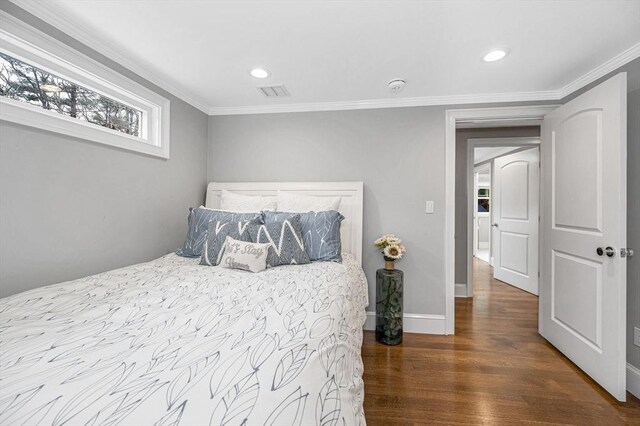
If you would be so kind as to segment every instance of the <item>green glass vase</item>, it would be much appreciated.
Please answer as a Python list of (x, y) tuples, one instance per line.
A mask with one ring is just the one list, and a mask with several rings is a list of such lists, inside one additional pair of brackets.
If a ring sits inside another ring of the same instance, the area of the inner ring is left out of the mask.
[(402, 327), (403, 311), (403, 271), (394, 269), (379, 269), (376, 273), (376, 340), (381, 343), (388, 345), (397, 345), (401, 343), (403, 331)]

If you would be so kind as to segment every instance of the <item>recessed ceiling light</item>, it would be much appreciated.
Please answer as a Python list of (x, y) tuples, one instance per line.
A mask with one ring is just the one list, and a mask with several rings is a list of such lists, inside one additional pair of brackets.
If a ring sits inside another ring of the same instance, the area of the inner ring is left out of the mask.
[(250, 72), (250, 73), (254, 78), (263, 79), (269, 77), (270, 73), (266, 69), (260, 68), (253, 68)]
[(483, 58), (484, 62), (494, 62), (502, 59), (507, 55), (507, 51), (505, 50), (501, 50), (497, 49), (499, 50), (494, 50), (486, 54)]

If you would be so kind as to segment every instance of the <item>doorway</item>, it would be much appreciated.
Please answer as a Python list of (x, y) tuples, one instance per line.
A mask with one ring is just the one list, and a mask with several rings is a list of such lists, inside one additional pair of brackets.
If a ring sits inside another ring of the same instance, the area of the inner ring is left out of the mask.
[[(491, 161), (483, 164), (478, 164), (478, 157), (483, 154), (478, 152), (483, 148), (478, 148), (474, 151), (473, 188), (473, 200), (471, 208), (473, 212), (472, 219), (472, 226), (468, 228), (472, 232), (473, 248), (473, 256), (483, 262), (492, 265), (491, 252), (491, 245), (492, 241), (491, 230), (491, 217), (492, 211), (491, 207), (492, 185), (492, 165)], [(473, 282), (473, 279), (468, 279), (469, 282)], [(492, 148), (488, 148), (484, 150), (489, 150)]]
[[(467, 196), (469, 192), (465, 182), (456, 184), (456, 173), (461, 170), (456, 163), (456, 158), (464, 158), (468, 155), (466, 147), (456, 143), (456, 128), (470, 127), (475, 128), (521, 126), (539, 126), (545, 115), (557, 108), (554, 104), (545, 106), (509, 107), (470, 109), (447, 110), (446, 115), (445, 154), (445, 211), (449, 212), (445, 217), (445, 240), (444, 244), (445, 258), (445, 334), (455, 334), (455, 295), (459, 288), (466, 291), (467, 285), (460, 286), (460, 282), (456, 285), (456, 270), (463, 271), (466, 276), (467, 265), (465, 260), (461, 266), (456, 264), (456, 259), (465, 259), (466, 248), (472, 244), (468, 239), (466, 229), (462, 230), (456, 226), (456, 222), (462, 223), (465, 229), (467, 224), (465, 212), (454, 209), (456, 205), (467, 204)], [(463, 256), (455, 255), (461, 251)], [(461, 168), (466, 171), (464, 163)]]
[[(459, 143), (466, 143), (467, 155), (467, 181), (468, 194), (467, 219), (466, 288), (458, 289), (457, 296), (473, 297), (474, 269), (473, 257), (492, 265), (492, 277), (537, 296), (538, 290), (539, 158), (540, 136), (495, 138), (460, 138)], [(535, 126), (483, 129), (485, 134), (524, 134), (539, 135), (540, 128)], [(460, 130), (469, 135), (477, 135), (477, 131)], [(465, 205), (458, 208), (465, 210)]]
[[(538, 115), (542, 129), (541, 141), (540, 200), (540, 267), (539, 334), (620, 401), (626, 400), (626, 260), (633, 252), (626, 247), (626, 221), (627, 199), (626, 153), (627, 73), (620, 73), (550, 111)], [(458, 193), (455, 186), (456, 164), (456, 129), (459, 123), (475, 124), (501, 121), (535, 120), (535, 108), (508, 108), (447, 111), (445, 163), (445, 209), (454, 214)], [(446, 333), (454, 333), (455, 254), (457, 243), (455, 220), (448, 215), (445, 224), (445, 307)]]

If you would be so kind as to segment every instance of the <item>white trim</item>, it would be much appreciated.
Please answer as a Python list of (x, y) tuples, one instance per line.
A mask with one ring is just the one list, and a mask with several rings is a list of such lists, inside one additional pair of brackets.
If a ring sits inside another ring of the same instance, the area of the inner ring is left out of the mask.
[(619, 54), (566, 85), (558, 91), (560, 95), (558, 99), (562, 99), (567, 96), (584, 87), (602, 77), (614, 71), (620, 67), (640, 57), (640, 43), (637, 43), (628, 49)]
[[(403, 332), (408, 333), (430, 334), (445, 335), (445, 319), (444, 315), (437, 315), (419, 314), (405, 313), (403, 316)], [(375, 311), (367, 311), (365, 323), (363, 328), (366, 330), (375, 330)]]
[(125, 54), (117, 45), (97, 36), (91, 29), (79, 22), (70, 20), (56, 9), (55, 3), (42, 0), (10, 0), (11, 2), (114, 61), (118, 63), (152, 83), (190, 104), (208, 115), (229, 115), (347, 110), (423, 106), (472, 104), (506, 102), (557, 101), (640, 56), (640, 42), (634, 45), (571, 82), (556, 90), (460, 95), (431, 96), (397, 99), (381, 99), (332, 102), (245, 106), (211, 106), (204, 98), (181, 86), (179, 82), (161, 77), (142, 64), (132, 55)]
[(245, 195), (276, 196), (278, 191), (294, 192), (299, 194), (326, 197), (341, 197), (339, 210), (345, 218), (341, 224), (341, 238), (343, 251), (353, 254), (360, 263), (362, 263), (363, 221), (363, 182), (236, 182), (230, 183), (212, 182), (207, 186), (206, 199), (206, 208), (218, 208), (220, 204), (220, 197), (222, 190), (226, 190)]
[(27, 104), (17, 101), (0, 98), (0, 120), (8, 121), (35, 128), (94, 142), (165, 159), (169, 159), (169, 144), (167, 143), (161, 148), (141, 141), (136, 137), (104, 128), (104, 129), (96, 125), (59, 114), (55, 112), (42, 109), (34, 110)]
[(66, 16), (58, 11), (53, 2), (32, 0), (9, 0), (14, 4), (46, 22), (80, 42), (133, 72), (151, 83), (183, 100), (206, 114), (209, 108), (207, 101), (199, 96), (183, 88), (176, 82), (171, 82), (150, 71), (149, 67), (142, 64), (133, 56), (125, 54), (121, 48), (96, 35), (94, 31), (77, 21), (72, 21)]
[[(480, 165), (486, 164), (490, 164), (489, 169), (493, 177), (492, 165), (493, 160), (498, 157), (491, 158), (478, 164), (474, 164), (474, 149), (477, 147), (486, 147), (517, 146), (526, 149), (540, 146), (541, 137), (506, 137), (502, 138), (471, 138), (467, 140), (467, 145), (466, 149), (467, 157), (467, 211), (466, 215), (467, 219), (467, 257), (466, 261), (467, 267), (467, 286), (466, 293), (467, 297), (473, 297), (473, 272), (474, 220), (474, 215), (476, 206), (475, 197), (476, 192), (474, 178), (475, 169)], [(521, 151), (517, 149), (502, 155), (508, 155)], [(490, 223), (493, 223), (493, 211), (491, 208), (490, 217)], [(493, 241), (493, 228), (490, 229), (490, 241)], [(490, 186), (493, 195), (493, 178)], [(490, 264), (493, 265), (493, 255), (490, 258)], [(461, 291), (456, 288), (456, 296)]]
[(527, 102), (553, 100), (557, 95), (557, 91), (541, 91), (539, 92), (519, 92), (484, 94), (456, 95), (432, 96), (405, 98), (326, 102), (271, 105), (239, 106), (235, 107), (209, 107), (208, 114), (212, 116), (221, 115), (235, 115), (306, 112), (353, 110), (389, 108), (448, 105), (460, 105), (486, 103)]
[(640, 370), (636, 367), (629, 363), (627, 363), (627, 374), (626, 378), (627, 382), (627, 391), (629, 392), (638, 398), (640, 398)]
[(456, 139), (456, 118), (454, 112), (450, 111), (446, 111), (445, 138), (445, 208), (443, 213), (445, 218), (444, 235), (445, 284), (445, 330), (446, 334), (455, 334), (455, 161)]
[[(540, 145), (540, 136), (536, 137), (515, 137), (493, 138), (471, 138), (466, 141), (474, 143), (474, 147), (497, 147), (508, 146), (529, 147), (527, 146), (535, 147)], [(485, 163), (486, 160), (475, 165), (476, 167)], [(503, 155), (507, 155), (513, 152), (510, 152)], [(494, 157), (493, 159), (498, 157)]]
[(170, 103), (167, 99), (28, 25), (0, 9), (0, 19), (3, 23), (0, 33), (0, 49), (11, 56), (94, 91), (143, 112), (140, 125), (141, 137), (137, 137), (59, 114), (30, 104), (5, 97), (0, 97), (0, 119), (45, 130), (163, 158), (170, 158)]
[(472, 296), (468, 294), (468, 288), (466, 283), (455, 283), (455, 297), (459, 297), (463, 298), (472, 297)]
[(375, 331), (375, 324), (376, 322), (375, 311), (367, 311), (366, 314), (366, 318), (363, 327), (364, 330)]
[[(477, 191), (475, 175), (474, 150), (474, 142), (471, 140), (467, 140), (466, 155), (466, 170), (467, 180), (466, 184), (467, 194), (467, 228), (466, 283), (466, 287), (465, 292), (468, 297), (473, 297), (473, 259), (475, 248), (475, 230), (476, 221), (475, 219), (477, 207)], [(492, 221), (493, 205), (493, 200), (490, 201), (489, 224), (491, 225)], [(490, 196), (493, 197), (493, 190), (490, 186)], [(489, 229), (490, 240), (491, 242), (492, 228)]]
[(444, 213), (445, 218), (444, 237), (445, 297), (445, 310), (446, 334), (454, 334), (455, 326), (455, 156), (456, 134), (456, 121), (471, 120), (496, 120), (530, 118), (540, 119), (549, 112), (555, 109), (558, 105), (548, 105), (544, 106), (525, 106), (490, 108), (445, 110), (445, 117), (445, 209)]

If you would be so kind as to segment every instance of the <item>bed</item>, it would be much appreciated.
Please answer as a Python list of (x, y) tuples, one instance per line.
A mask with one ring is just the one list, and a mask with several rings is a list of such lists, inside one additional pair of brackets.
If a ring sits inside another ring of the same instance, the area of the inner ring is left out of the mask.
[(167, 425), (308, 425), (364, 425), (361, 347), (367, 297), (366, 281), (361, 265), (362, 215), (362, 184), (263, 183), (259, 184), (210, 184), (207, 193), (207, 207), (215, 207), (217, 192), (226, 189), (264, 195), (283, 188), (319, 195), (342, 195), (346, 226), (343, 233), (344, 254), (342, 263), (324, 262), (271, 268), (258, 274), (198, 265), (199, 261), (170, 254), (156, 260), (26, 292), (0, 300), (0, 424)]

